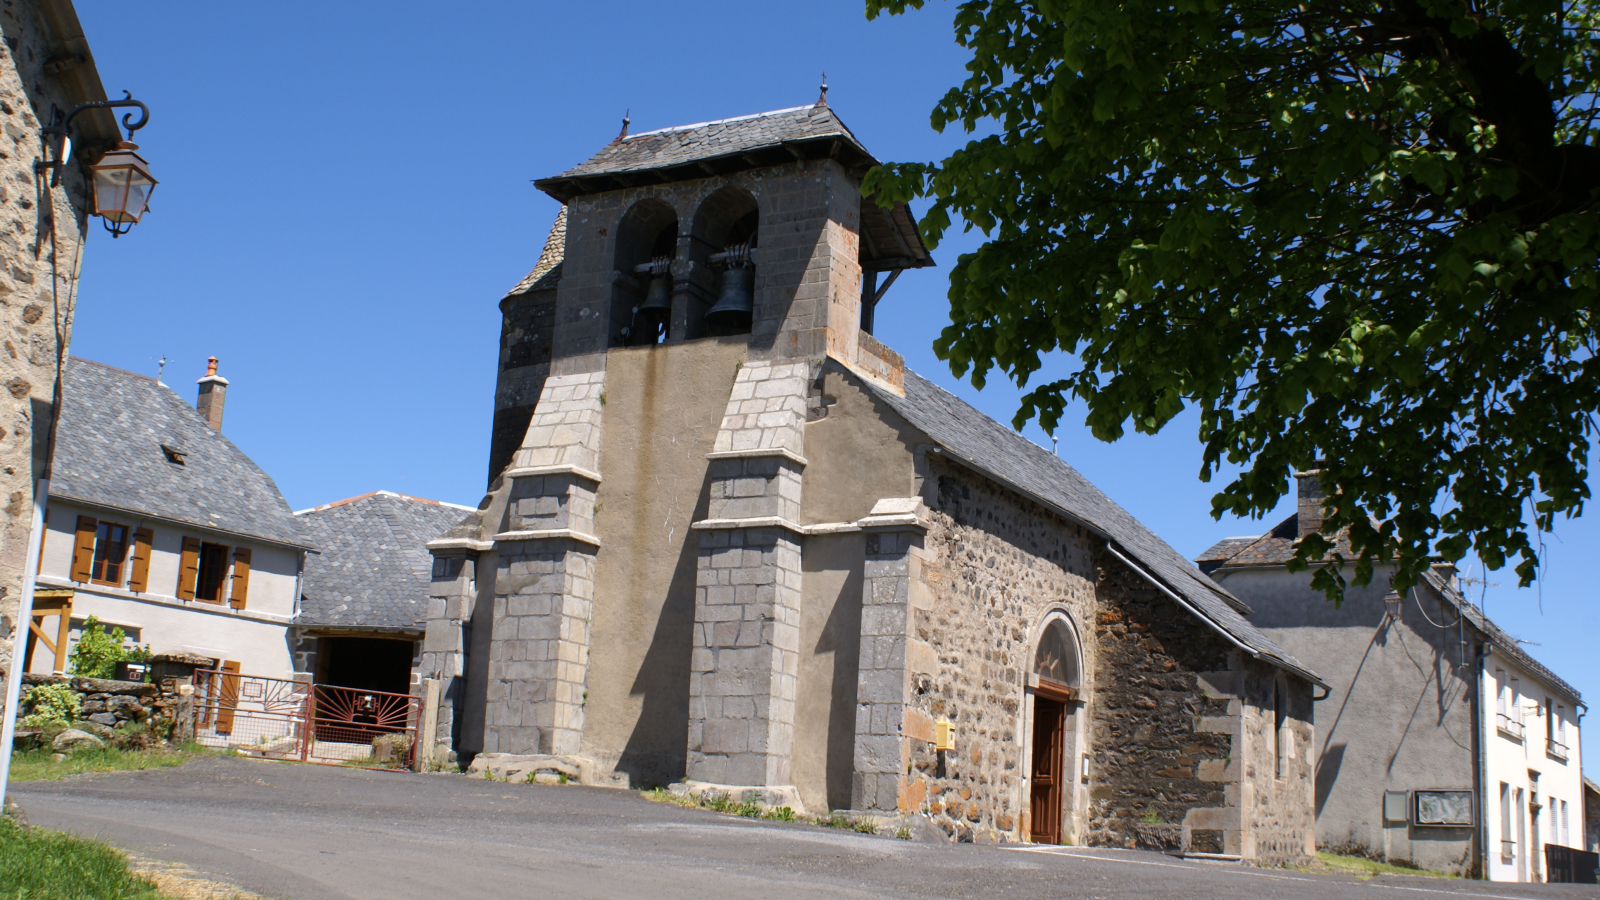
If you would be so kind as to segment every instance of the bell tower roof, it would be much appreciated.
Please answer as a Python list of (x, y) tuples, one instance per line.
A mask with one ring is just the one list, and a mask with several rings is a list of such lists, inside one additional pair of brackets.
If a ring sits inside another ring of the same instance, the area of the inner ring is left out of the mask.
[[(562, 173), (534, 181), (537, 188), (564, 204), (577, 197), (637, 187), (720, 176), (802, 160), (833, 159), (858, 179), (878, 163), (829, 106), (820, 101), (812, 105), (619, 136), (586, 161)], [(886, 209), (868, 201), (861, 203), (862, 262), (879, 271), (933, 266), (934, 262), (920, 236), (910, 209), (903, 202)]]
[(572, 197), (632, 187), (720, 175), (802, 159), (834, 157), (848, 169), (862, 172), (878, 163), (827, 105), (812, 105), (620, 136), (584, 162), (562, 173), (534, 181), (537, 188), (565, 204)]

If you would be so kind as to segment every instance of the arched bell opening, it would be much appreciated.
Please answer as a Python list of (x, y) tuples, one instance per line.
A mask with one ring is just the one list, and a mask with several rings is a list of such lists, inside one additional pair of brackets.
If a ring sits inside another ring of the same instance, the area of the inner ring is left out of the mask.
[(752, 252), (757, 246), (759, 234), (759, 206), (751, 193), (735, 186), (724, 186), (706, 198), (697, 211), (694, 222), (692, 252), (709, 276), (701, 285), (710, 300), (698, 317), (691, 311), (690, 320), (699, 318), (705, 335), (730, 335), (750, 333), (753, 321), (756, 272)]
[(1082, 771), (1080, 728), (1082, 657), (1076, 632), (1065, 612), (1058, 610), (1048, 616), (1039, 629), (1028, 680), (1028, 705), (1030, 714), (1028, 824), (1030, 839), (1037, 843), (1063, 844), (1072, 834)]
[(666, 341), (670, 331), (672, 286), (671, 264), (676, 255), (678, 228), (676, 211), (664, 201), (648, 198), (637, 203), (626, 212), (617, 228), (610, 340), (610, 346), (652, 345)]

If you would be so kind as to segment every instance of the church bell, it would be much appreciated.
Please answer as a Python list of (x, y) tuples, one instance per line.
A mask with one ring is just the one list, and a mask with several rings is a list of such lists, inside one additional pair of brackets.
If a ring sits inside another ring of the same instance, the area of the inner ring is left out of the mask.
[(746, 264), (728, 268), (723, 273), (721, 294), (715, 305), (706, 312), (706, 321), (712, 326), (733, 332), (741, 329), (749, 330), (753, 313), (753, 290), (754, 270)]
[(671, 278), (668, 268), (669, 259), (659, 258), (651, 263), (651, 276), (648, 282), (643, 303), (634, 309), (633, 328), (627, 338), (629, 344), (649, 344), (660, 343), (665, 338), (671, 315)]
[(659, 314), (664, 315), (670, 312), (671, 307), (670, 288), (670, 277), (664, 274), (652, 276), (648, 283), (645, 299), (637, 311), (642, 314)]

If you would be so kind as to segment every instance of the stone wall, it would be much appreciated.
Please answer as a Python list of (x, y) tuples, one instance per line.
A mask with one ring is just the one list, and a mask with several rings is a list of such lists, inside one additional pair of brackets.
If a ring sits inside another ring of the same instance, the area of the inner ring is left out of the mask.
[(513, 454), (521, 445), (549, 372), (552, 358), (556, 291), (551, 288), (506, 297), (501, 303), (502, 319), (501, 343), (491, 440), (488, 481), (492, 482), (509, 463)]
[[(79, 62), (47, 75), (44, 64), (63, 59), (69, 50), (48, 28), (64, 25), (63, 11), (49, 2), (6, 3), (0, 10), (0, 169), (0, 352), (0, 524), (0, 668), (8, 667), (30, 534), (35, 484), (45, 463), (48, 424), (59, 365), (70, 337), (88, 201), (87, 185), (78, 164), (62, 166), (60, 187), (50, 189), (46, 175), (35, 175), (33, 164), (44, 157), (40, 121), (50, 116), (52, 105), (68, 110), (87, 99), (105, 99), (81, 37), (72, 36), (82, 49), (72, 57)], [(96, 133), (95, 113), (74, 121), (75, 160), (93, 151), (106, 135)]]
[[(1314, 802), (1316, 751), (1314, 742), (1312, 685), (1262, 662), (1244, 659), (1244, 689), (1240, 707), (1244, 766), (1239, 787), (1245, 855), (1260, 865), (1279, 865), (1303, 861), (1316, 853)], [(1285, 718), (1277, 741), (1273, 740), (1276, 723), (1274, 689), (1276, 683)]]
[[(922, 666), (912, 659), (910, 710), (930, 720), (948, 719), (955, 727), (954, 750), (940, 755), (926, 740), (911, 741), (911, 766), (926, 782), (926, 811), (945, 832), (961, 840), (1021, 839), (1026, 828), (1024, 679), (1032, 664), (1033, 629), (1052, 610), (1063, 610), (1082, 627), (1095, 613), (1094, 572), (1087, 534), (1040, 506), (950, 462), (931, 460), (923, 496), (932, 513), (918, 578), (932, 596), (931, 608), (914, 612), (910, 635), (931, 648), (934, 654)], [(1094, 689), (1093, 645), (1084, 647), (1085, 691)]]
[[(159, 740), (180, 743), (193, 738), (192, 694), (181, 689), (190, 683), (187, 678), (168, 677), (152, 683), (24, 673), (21, 715), (26, 716), (32, 711), (26, 700), (29, 689), (36, 686), (59, 684), (68, 686), (80, 701), (80, 722), (71, 725), (109, 739), (108, 729), (116, 729), (131, 725), (145, 725), (147, 732)], [(29, 743), (31, 730), (19, 724), (19, 741)]]
[[(1182, 849), (1185, 829), (1191, 832), (1191, 848), (1200, 852), (1239, 853), (1237, 798), (1230, 800), (1227, 782), (1235, 779), (1230, 767), (1235, 749), (1238, 703), (1228, 688), (1237, 656), (1231, 645), (1109, 554), (1100, 553), (1100, 605), (1093, 628), (1097, 654), (1097, 691), (1090, 705), (1091, 781), (1088, 844), (1164, 849)], [(1192, 810), (1228, 810), (1191, 818)]]

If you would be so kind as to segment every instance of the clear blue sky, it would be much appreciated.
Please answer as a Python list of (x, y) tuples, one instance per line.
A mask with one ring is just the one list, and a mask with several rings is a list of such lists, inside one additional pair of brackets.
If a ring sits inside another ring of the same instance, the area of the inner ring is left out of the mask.
[[(86, 252), (72, 353), (150, 375), (162, 355), (171, 359), (165, 380), (189, 396), (209, 354), (218, 356), (230, 386), (224, 431), (273, 476), (295, 509), (382, 489), (474, 505), (484, 486), (499, 324), (496, 301), (533, 266), (558, 206), (529, 183), (582, 161), (616, 135), (625, 109), (639, 131), (811, 103), (826, 69), (832, 107), (880, 160), (937, 159), (966, 138), (931, 131), (927, 112), (963, 74), (964, 54), (952, 41), (950, 4), (868, 23), (860, 0), (795, 3), (414, 3), (133, 4), (77, 0), (108, 93), (130, 90), (151, 106), (151, 122), (137, 137), (160, 182), (147, 220), (118, 241), (97, 230)], [(1211, 520), (1192, 415), (1174, 422), (1163, 434), (1100, 445), (1080, 426), (1081, 412), (1061, 428), (1060, 454), (1181, 552), (1193, 557), (1220, 537), (1259, 533), (1291, 511), (1287, 503), (1267, 521)], [(1509, 570), (1492, 576), (1486, 604), (1492, 616), (1588, 697), (1600, 697), (1600, 617), (1586, 560), (1600, 560), (1600, 527), (1592, 520), (1567, 523), (1549, 539), (1543, 589), (1517, 590)], [(948, 240), (935, 254), (940, 266), (899, 279), (878, 313), (879, 336), (906, 355), (908, 365), (1007, 422), (1019, 392), (1002, 383), (976, 393), (931, 354), (931, 343), (947, 320), (948, 265), (976, 236)]]

